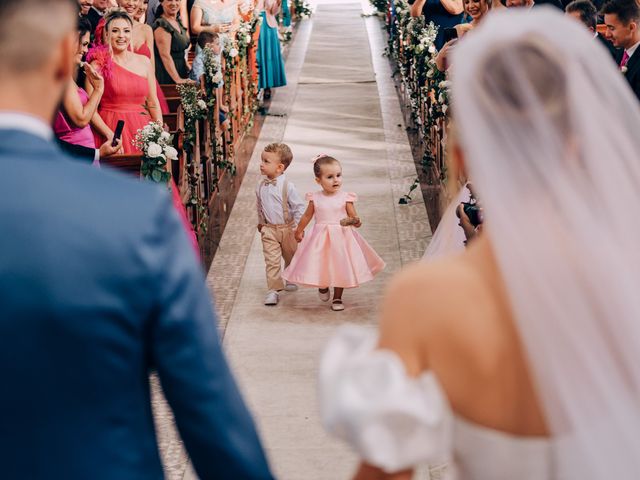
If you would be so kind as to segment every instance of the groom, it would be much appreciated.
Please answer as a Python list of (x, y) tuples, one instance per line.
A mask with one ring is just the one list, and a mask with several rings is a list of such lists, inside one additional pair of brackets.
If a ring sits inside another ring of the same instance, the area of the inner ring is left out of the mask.
[(0, 166), (0, 382), (0, 477), (9, 480), (118, 480), (163, 478), (150, 402), (149, 372), (156, 371), (197, 474), (203, 480), (272, 480), (255, 428), (224, 358), (216, 331), (216, 321), (202, 273), (167, 191), (71, 160), (55, 144), (49, 124), (71, 74), (77, 45), (77, 4), (75, 0), (1, 0), (0, 5)]
[(604, 16), (604, 20), (607, 28), (605, 36), (615, 47), (623, 49), (623, 53), (619, 65), (622, 72), (636, 96), (640, 101), (640, 5), (634, 0), (609, 0), (603, 6), (601, 12)]

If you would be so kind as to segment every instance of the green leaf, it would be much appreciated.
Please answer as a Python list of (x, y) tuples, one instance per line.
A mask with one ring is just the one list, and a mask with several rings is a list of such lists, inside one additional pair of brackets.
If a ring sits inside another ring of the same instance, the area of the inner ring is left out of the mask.
[(153, 170), (152, 174), (151, 175), (152, 180), (158, 183), (160, 183), (162, 180), (162, 171), (160, 170)]

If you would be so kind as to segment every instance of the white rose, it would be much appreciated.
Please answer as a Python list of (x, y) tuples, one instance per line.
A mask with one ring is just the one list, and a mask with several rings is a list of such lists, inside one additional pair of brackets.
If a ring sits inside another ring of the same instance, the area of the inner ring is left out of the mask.
[(160, 136), (160, 140), (165, 140), (165, 141), (169, 139), (170, 138), (170, 134), (168, 132), (164, 131), (163, 131)]
[(445, 98), (443, 94), (441, 92), (438, 97), (438, 101), (440, 104), (444, 104), (445, 102)]
[(149, 134), (152, 132), (152, 126), (151, 124), (147, 124), (147, 125), (143, 127), (143, 133), (148, 135)]
[(230, 57), (234, 58), (235, 57), (239, 54), (238, 50), (234, 47), (235, 48), (231, 48), (231, 50), (229, 52)]
[(207, 109), (207, 105), (205, 101), (201, 99), (199, 100), (198, 100), (197, 104), (200, 109), (203, 110)]
[(164, 152), (168, 160), (177, 160), (178, 156), (178, 152), (177, 151), (174, 147), (170, 146), (166, 146), (164, 149)]
[(431, 44), (428, 49), (428, 51), (430, 54), (434, 54), (436, 51), (435, 45)]
[(435, 73), (433, 70), (428, 70), (427, 75), (428, 78), (433, 78), (433, 77)]
[(158, 144), (154, 142), (151, 142), (148, 147), (147, 152), (147, 156), (150, 158), (154, 158), (158, 157), (162, 155), (163, 151), (162, 147)]
[(219, 72), (215, 74), (212, 79), (213, 83), (219, 84), (223, 79), (222, 74)]
[(448, 109), (448, 106), (447, 105), (443, 105), (442, 108), (443, 115), (444, 113), (445, 115)]

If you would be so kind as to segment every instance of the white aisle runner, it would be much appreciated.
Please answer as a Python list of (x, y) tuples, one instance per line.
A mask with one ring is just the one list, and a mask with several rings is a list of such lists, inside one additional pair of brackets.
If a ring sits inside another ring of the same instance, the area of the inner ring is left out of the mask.
[[(303, 21), (287, 62), (289, 86), (274, 91), (271, 116), (267, 119), (217, 254), (207, 279), (218, 304), (225, 349), (246, 399), (255, 417), (274, 472), (282, 480), (333, 480), (349, 478), (356, 466), (356, 458), (345, 446), (327, 436), (320, 426), (316, 396), (316, 379), (319, 354), (336, 327), (348, 321), (375, 326), (377, 307), (385, 286), (402, 264), (422, 257), (430, 233), (425, 209), (420, 197), (410, 206), (398, 206), (397, 202), (416, 176), (387, 62), (381, 56), (384, 41), (377, 19), (363, 19), (360, 2), (321, 2), (311, 21)], [(283, 294), (277, 308), (262, 305), (266, 289), (261, 243), (256, 231), (254, 187), (257, 181), (260, 150), (271, 141), (284, 141), (291, 146), (295, 159), (286, 174), (302, 194), (317, 189), (312, 172), (311, 158), (320, 153), (332, 154), (343, 163), (344, 189), (358, 193), (357, 210), (364, 224), (360, 232), (386, 261), (387, 268), (376, 280), (357, 289), (345, 291), (345, 312), (331, 312), (328, 304), (320, 302), (315, 289)], [(377, 83), (373, 65), (381, 81)]]

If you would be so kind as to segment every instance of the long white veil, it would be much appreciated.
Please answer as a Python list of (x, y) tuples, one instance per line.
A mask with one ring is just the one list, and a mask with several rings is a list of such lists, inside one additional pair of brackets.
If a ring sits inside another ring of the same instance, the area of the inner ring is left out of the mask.
[(556, 478), (584, 479), (640, 479), (640, 232), (640, 106), (603, 47), (577, 22), (551, 10), (494, 12), (456, 47), (453, 60), (453, 108), (468, 169), (486, 216), (484, 233), (490, 236), (536, 384), (555, 443)]

